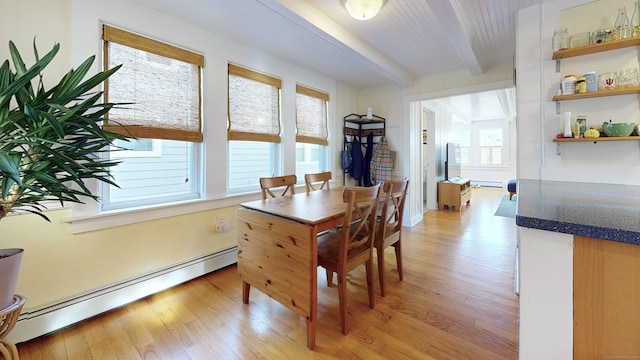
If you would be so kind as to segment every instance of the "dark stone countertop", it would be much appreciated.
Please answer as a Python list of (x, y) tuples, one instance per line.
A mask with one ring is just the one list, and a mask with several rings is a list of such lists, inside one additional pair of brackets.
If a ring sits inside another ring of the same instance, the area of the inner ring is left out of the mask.
[(517, 185), (517, 199), (516, 222), (517, 226), (589, 237), (640, 245), (640, 186), (608, 184), (534, 180), (520, 179)]

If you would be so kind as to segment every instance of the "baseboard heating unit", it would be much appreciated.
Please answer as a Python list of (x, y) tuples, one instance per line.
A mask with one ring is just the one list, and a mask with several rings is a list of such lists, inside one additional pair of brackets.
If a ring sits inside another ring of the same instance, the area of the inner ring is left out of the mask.
[(505, 188), (505, 186), (503, 182), (499, 181), (495, 181), (475, 180), (471, 180), (471, 183), (473, 187), (482, 187), (501, 188)]
[(9, 340), (15, 343), (24, 342), (60, 329), (105, 312), (114, 309), (206, 274), (233, 264), (237, 262), (237, 246), (233, 246), (226, 249), (164, 268), (156, 271), (114, 284), (62, 301), (39, 308), (23, 310), (14, 328), (8, 336)]

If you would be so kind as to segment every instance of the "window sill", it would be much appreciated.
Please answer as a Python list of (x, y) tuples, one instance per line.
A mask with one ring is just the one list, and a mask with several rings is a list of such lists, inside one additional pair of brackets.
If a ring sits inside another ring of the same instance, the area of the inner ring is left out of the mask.
[(183, 215), (238, 205), (243, 202), (261, 199), (260, 193), (254, 193), (232, 194), (219, 198), (190, 200), (181, 202), (144, 207), (123, 209), (108, 211), (93, 215), (81, 216), (72, 216), (63, 220), (65, 222), (71, 224), (71, 233), (76, 234), (143, 222), (176, 216)]

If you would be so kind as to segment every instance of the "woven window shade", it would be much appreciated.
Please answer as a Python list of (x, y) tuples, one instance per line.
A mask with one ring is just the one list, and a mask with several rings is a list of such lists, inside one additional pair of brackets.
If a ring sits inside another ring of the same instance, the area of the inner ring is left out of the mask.
[(105, 70), (120, 64), (124, 65), (105, 82), (105, 97), (107, 102), (133, 104), (111, 109), (103, 128), (111, 131), (141, 138), (166, 139), (197, 142), (203, 142), (201, 118), (201, 69), (204, 65), (204, 57), (198, 54), (134, 34), (105, 25), (103, 31), (105, 62)]
[(258, 141), (280, 143), (280, 99), (281, 80), (267, 75), (234, 65), (228, 64), (228, 140)]
[(327, 112), (327, 102), (329, 99), (329, 95), (297, 84), (296, 89), (296, 126), (297, 130), (296, 139), (297, 142), (324, 145), (328, 145)]

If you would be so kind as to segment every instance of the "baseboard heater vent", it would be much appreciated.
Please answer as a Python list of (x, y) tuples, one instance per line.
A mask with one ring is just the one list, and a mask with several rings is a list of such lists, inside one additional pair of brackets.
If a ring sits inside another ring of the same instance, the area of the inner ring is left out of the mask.
[(223, 250), (167, 267), (162, 269), (65, 300), (39, 308), (23, 311), (8, 338), (15, 343), (27, 341), (63, 328), (89, 318), (167, 289), (237, 262), (237, 245)]
[(471, 182), (473, 187), (482, 187), (501, 188), (505, 188), (504, 183), (499, 181), (492, 181), (476, 180), (472, 180)]

